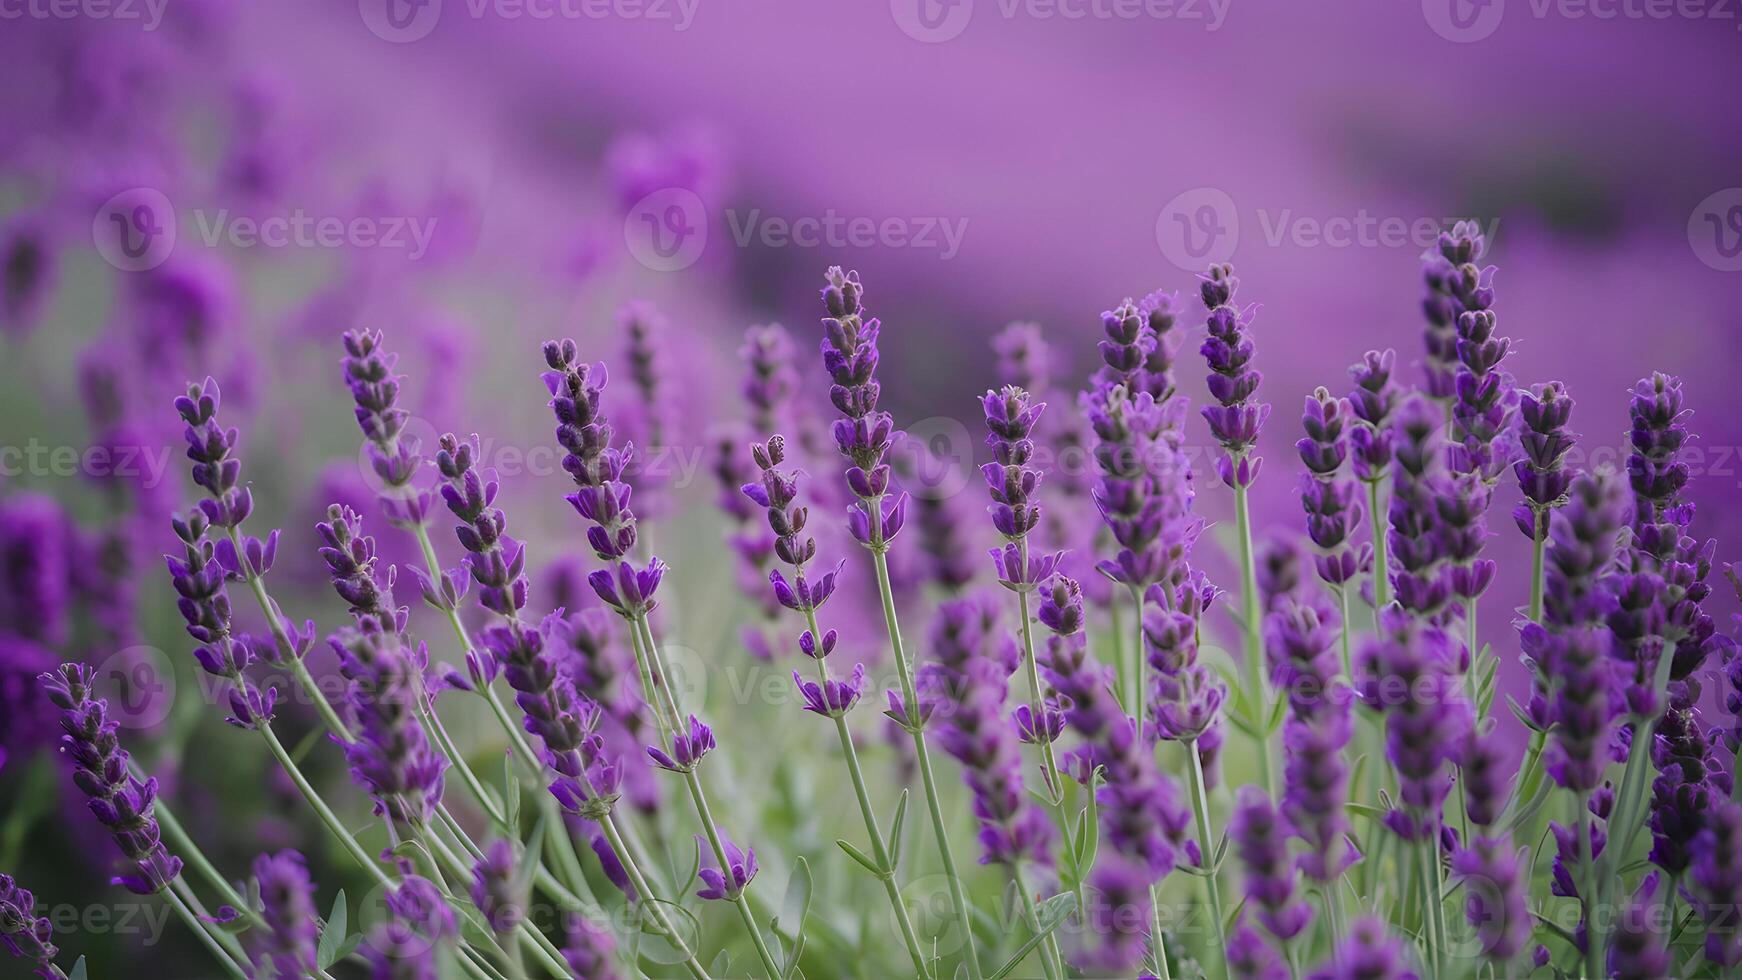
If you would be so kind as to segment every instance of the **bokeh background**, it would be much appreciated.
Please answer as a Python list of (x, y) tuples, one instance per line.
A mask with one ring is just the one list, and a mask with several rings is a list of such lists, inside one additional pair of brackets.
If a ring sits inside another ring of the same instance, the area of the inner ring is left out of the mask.
[[(1193, 273), (1212, 260), (1233, 260), (1261, 313), (1255, 327), (1273, 417), (1261, 444), (1273, 467), (1256, 487), (1261, 526), (1299, 527), (1291, 451), (1300, 399), (1321, 383), (1343, 391), (1347, 367), (1368, 348), (1396, 347), (1408, 381), (1421, 350), (1419, 255), (1439, 226), (1467, 216), (1489, 228), (1500, 316), (1520, 384), (1560, 378), (1572, 389), (1582, 466), (1623, 455), (1627, 386), (1654, 369), (1682, 375), (1699, 439), (1692, 494), (1725, 562), (1742, 546), (1742, 387), (1742, 112), (1735, 98), (1742, 15), (1733, 5), (1503, 0), (1153, 0), (900, 0), (841, 3), (705, 0), (260, 2), (0, 3), (0, 446), (15, 448), (0, 486), (7, 522), (0, 858), (52, 903), (101, 904), (110, 850), (60, 783), (25, 679), (53, 656), (160, 666), (186, 690), (197, 686), (155, 557), (173, 543), (162, 516), (188, 499), (169, 398), (208, 372), (222, 383), (263, 518), (283, 530), (278, 588), (331, 628), (343, 611), (324, 591), (311, 526), (328, 502), (369, 499), (337, 364), (339, 331), (369, 325), (401, 352), (409, 402), (428, 432), (478, 432), (493, 442), (509, 515), (540, 567), (580, 548), (552, 461), (536, 343), (566, 334), (615, 366), (626, 346), (617, 310), (639, 298), (662, 311), (678, 467), (653, 532), (675, 569), (674, 633), (712, 699), (732, 701), (747, 658), (704, 450), (723, 424), (743, 418), (736, 351), (747, 324), (780, 319), (797, 337), (808, 407), (823, 412), (814, 353), (821, 272), (832, 263), (859, 269), (884, 328), (882, 377), (890, 409), (965, 465), (976, 448), (976, 394), (998, 381), (988, 339), (1010, 320), (1039, 321), (1057, 352), (1056, 383), (1071, 390), (1091, 368), (1100, 309), (1156, 289), (1181, 289), (1199, 336)], [(291, 792), (237, 753), (204, 698), (153, 701), (134, 726), (138, 750), (234, 868), (263, 846), (321, 847), (317, 832), (280, 817)], [(90, 953), (94, 975), (200, 975), (198, 954), (172, 924), (160, 941), (86, 923), (62, 945)], [(829, 786), (770, 786), (807, 776), (773, 752), (739, 757), (739, 825), (817, 829), (802, 810)], [(1528, 543), (1505, 520), (1516, 491), (1506, 485), (1491, 517), (1501, 574), (1481, 622), (1517, 687), (1511, 608), (1523, 602)], [(137, 559), (138, 594), (122, 597), (124, 631), (107, 630), (98, 557), (117, 540)], [(140, 473), (110, 474), (53, 459), (107, 440), (143, 448)], [(791, 704), (720, 724), (727, 745), (774, 712), (774, 746), (807, 744)], [(251, 239), (249, 221), (304, 219), (310, 231), (278, 245)], [(1194, 338), (1180, 358), (1186, 393), (1203, 399)], [(17, 583), (51, 580), (59, 560), (65, 595), (34, 598)], [(1209, 486), (1198, 510), (1227, 523), (1231, 501)], [(1232, 583), (1228, 561), (1202, 548), (1211, 577)], [(409, 540), (382, 539), (391, 561), (409, 556)], [(44, 622), (41, 601), (67, 608), (64, 622)], [(975, 527), (978, 488), (959, 501)]]

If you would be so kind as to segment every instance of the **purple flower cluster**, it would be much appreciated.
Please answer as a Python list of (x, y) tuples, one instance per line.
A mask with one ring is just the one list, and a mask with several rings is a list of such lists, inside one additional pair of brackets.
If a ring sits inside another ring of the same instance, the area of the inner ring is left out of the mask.
[(1529, 882), (1520, 852), (1509, 836), (1491, 837), (1476, 835), (1469, 845), (1454, 852), (1451, 863), (1454, 876), (1462, 881), (1465, 892), (1466, 918), (1476, 933), (1483, 954), (1497, 965), (1509, 963), (1523, 948), (1530, 938), (1533, 926), (1527, 892)]
[(1419, 980), (1418, 975), (1408, 965), (1402, 943), (1388, 935), (1383, 923), (1374, 918), (1362, 918), (1352, 924), (1348, 935), (1335, 952), (1330, 964), (1312, 972), (1307, 980)]
[(856, 271), (843, 273), (839, 267), (830, 267), (825, 276), (828, 285), (821, 291), (828, 316), (822, 320), (824, 339), (821, 344), (823, 364), (831, 379), (830, 400), (842, 417), (833, 422), (832, 432), (837, 448), (848, 461), (846, 483), (859, 502), (848, 513), (849, 530), (857, 541), (874, 551), (885, 551), (904, 523), (907, 494), (898, 492), (891, 501), (888, 455), (896, 434), (892, 415), (877, 408), (881, 387), (877, 379), (879, 319), (865, 317), (862, 302), (863, 289)]
[[(697, 873), (705, 886), (695, 893), (701, 899), (720, 901), (735, 900), (758, 874), (759, 870), (754, 848), (741, 848), (724, 835), (724, 831), (716, 830), (719, 835), (726, 862), (724, 867), (701, 867)], [(706, 853), (709, 849), (708, 841), (701, 835), (697, 835), (698, 846)]]
[(987, 391), (981, 402), (988, 433), (986, 443), (993, 451), (993, 459), (981, 468), (993, 503), (989, 508), (995, 528), (1007, 543), (991, 552), (999, 582), (1011, 591), (1028, 592), (1053, 574), (1059, 555), (1031, 555), (1028, 536), (1040, 522), (1041, 510), (1036, 498), (1042, 475), (1040, 468), (1033, 462), (1034, 451), (1033, 432), (1046, 404), (1031, 401), (1028, 391), (1009, 385), (1000, 391)]
[(253, 863), (254, 878), (259, 895), (262, 924), (254, 960), (256, 970), (261, 976), (288, 977), (310, 975), (316, 968), (320, 927), (314, 903), (314, 889), (303, 856), (295, 851), (287, 850), (276, 854), (260, 854)]
[(1535, 386), (1520, 396), (1518, 436), (1521, 454), (1512, 466), (1525, 500), (1513, 513), (1520, 531), (1533, 540), (1545, 538), (1548, 531), (1548, 512), (1563, 502), (1574, 475), (1564, 462), (1577, 437), (1567, 427), (1575, 403), (1560, 381)]
[(1460, 366), (1460, 327), (1465, 314), (1478, 314), (1488, 310), (1494, 299), (1492, 284), (1494, 266), (1479, 267), (1475, 264), (1486, 252), (1486, 241), (1475, 221), (1459, 221), (1447, 232), (1442, 232), (1436, 245), (1422, 255), (1423, 278), (1427, 291), (1423, 301), (1423, 309), (1427, 322), (1425, 341), (1427, 358), (1423, 365), (1425, 376), (1425, 391), (1431, 398), (1447, 401), (1458, 397), (1458, 378)]
[(1257, 311), (1256, 303), (1239, 310), (1233, 304), (1239, 281), (1230, 265), (1220, 264), (1201, 276), (1200, 295), (1208, 313), (1206, 323), (1209, 335), (1200, 349), (1212, 373), (1206, 378), (1210, 393), (1218, 404), (1204, 407), (1201, 412), (1225, 454), (1218, 462), (1219, 475), (1228, 487), (1249, 487), (1258, 475), (1262, 460), (1250, 455), (1271, 407), (1254, 399), (1263, 375), (1251, 365), (1255, 350), (1249, 327)]
[(476, 460), (483, 454), (476, 436), (464, 443), (451, 433), (442, 435), (435, 463), (445, 482), (439, 490), (447, 508), (459, 521), (454, 533), (466, 554), (462, 560), (479, 590), (479, 603), (486, 609), (507, 619), (516, 619), (528, 601), (524, 546), (507, 534), (505, 514), (494, 503), (500, 487), (494, 470), (479, 471)]
[(615, 942), (608, 928), (594, 923), (584, 916), (577, 915), (570, 918), (566, 931), (566, 940), (562, 949), (564, 961), (578, 980), (617, 980), (621, 976), (614, 961)]
[(1441, 525), (1443, 454), (1441, 434), (1445, 424), (1428, 402), (1416, 396), (1404, 402), (1395, 415), (1392, 451), (1394, 475), (1387, 540), (1395, 567), (1393, 582), (1395, 597), (1403, 609), (1428, 621), (1438, 617), (1450, 596), (1444, 564), (1447, 549)]
[(85, 665), (65, 664), (53, 672), (43, 674), (41, 680), (51, 702), (61, 710), (62, 748), (73, 767), (73, 781), (87, 798), (87, 807), (113, 838), (133, 870), (111, 880), (139, 895), (153, 895), (169, 887), (181, 871), (182, 861), (165, 850), (154, 810), (159, 785), (154, 778), (141, 779), (134, 775), (131, 756), (119, 743), (117, 723), (108, 717), (108, 703), (93, 693), (94, 671)]
[(386, 918), (375, 925), (364, 940), (372, 980), (439, 980), (441, 953), (457, 939), (459, 931), (454, 914), (437, 885), (424, 878), (408, 874), (387, 894), (385, 901)]
[(1265, 638), (1275, 686), (1287, 695), (1290, 711), (1282, 732), (1285, 752), (1284, 787), (1280, 813), (1307, 847), (1300, 857), (1301, 871), (1320, 884), (1333, 882), (1359, 857), (1348, 835), (1346, 808), (1349, 774), (1348, 764), (1342, 754), (1353, 735), (1352, 698), (1337, 679), (1338, 670), (1332, 648), (1338, 626), (1337, 614), (1316, 594), (1286, 597), (1265, 618)]
[(398, 404), (402, 376), (394, 374), (398, 354), (384, 350), (379, 331), (347, 331), (343, 336), (345, 356), (342, 360), (343, 377), (353, 397), (355, 418), (365, 438), (370, 469), (376, 482), (378, 500), (389, 521), (400, 527), (411, 527), (427, 521), (431, 503), (430, 494), (417, 483), (424, 462), (416, 439), (405, 430), (410, 414)]
[(1391, 420), (1401, 398), (1401, 389), (1391, 377), (1395, 367), (1395, 351), (1389, 349), (1383, 352), (1367, 351), (1362, 362), (1349, 368), (1354, 387), (1347, 396), (1351, 411), (1363, 424), (1354, 428), (1350, 435), (1353, 457), (1351, 465), (1355, 475), (1366, 483), (1382, 479), (1388, 471), (1392, 458)]
[(1692, 863), (1688, 888), (1706, 924), (1705, 956), (1719, 967), (1732, 967), (1742, 962), (1742, 802), (1720, 801), (1712, 812), (1707, 825), (1692, 842)]
[(1228, 831), (1235, 852), (1246, 869), (1247, 903), (1263, 926), (1279, 943), (1286, 944), (1301, 933), (1312, 921), (1312, 910), (1297, 892), (1298, 872), (1295, 859), (1288, 853), (1287, 841), (1295, 832), (1263, 789), (1255, 786), (1243, 786), (1239, 791)]
[(421, 646), (409, 648), (402, 637), (371, 617), (360, 617), (356, 626), (328, 640), (349, 683), (343, 703), (355, 738), (343, 747), (354, 780), (372, 795), (376, 813), (389, 819), (396, 827), (416, 831), (425, 828), (441, 798), (446, 761), (432, 749), (419, 714), (428, 695), (423, 684), (428, 652)]
[(36, 899), (30, 891), (21, 887), (11, 876), (0, 874), (0, 941), (14, 957), (34, 962), (37, 975), (47, 980), (56, 976), (53, 961), (59, 950), (53, 943), (53, 926), (48, 918), (35, 915)]
[(514, 843), (500, 838), (491, 842), (473, 865), (470, 899), (492, 932), (501, 938), (513, 932), (526, 918), (526, 901), (517, 891), (517, 862)]
[(1155, 736), (1167, 740), (1192, 741), (1210, 734), (1210, 740), (1219, 742), (1218, 725), (1226, 688), (1213, 669), (1199, 661), (1199, 621), (1207, 598), (1214, 590), (1184, 587), (1174, 592), (1162, 583), (1149, 588), (1142, 614), (1142, 632), (1147, 661), (1152, 670), (1149, 709)]
[(1299, 482), (1308, 535), (1320, 551), (1313, 559), (1320, 578), (1335, 587), (1344, 586), (1366, 567), (1371, 557), (1367, 549), (1357, 549), (1351, 537), (1362, 516), (1362, 507), (1356, 500), (1356, 484), (1341, 475), (1348, 455), (1351, 402), (1334, 397), (1322, 386), (1306, 399), (1302, 422), (1306, 436), (1295, 444), (1307, 471)]
[(1393, 608), (1382, 613), (1380, 634), (1362, 651), (1360, 686), (1362, 700), (1385, 714), (1386, 754), (1397, 774), (1401, 807), (1387, 814), (1386, 825), (1405, 840), (1437, 840), (1442, 806), (1451, 786), (1450, 761), (1471, 723), (1471, 706), (1464, 698), (1450, 642), (1443, 632)]

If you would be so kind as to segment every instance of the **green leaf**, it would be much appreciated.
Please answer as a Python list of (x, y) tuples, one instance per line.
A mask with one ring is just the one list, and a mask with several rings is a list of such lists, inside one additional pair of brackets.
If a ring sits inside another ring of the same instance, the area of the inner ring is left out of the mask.
[(805, 938), (801, 930), (794, 943), (786, 961), (782, 967), (781, 972), (782, 978), (791, 978), (798, 974), (798, 966), (805, 949)]
[(902, 833), (909, 800), (909, 790), (904, 788), (900, 795), (888, 837), (887, 848), (892, 869), (899, 867), (899, 858), (903, 840)]
[(1273, 736), (1281, 727), (1284, 720), (1287, 704), (1287, 698), (1278, 697), (1273, 705), (1266, 726), (1266, 738)]
[(521, 802), (521, 786), (514, 770), (514, 760), (512, 755), (504, 755), (504, 791), (506, 796), (505, 817), (511, 835), (517, 836), (520, 824)]
[(805, 922), (812, 899), (813, 885), (808, 863), (803, 857), (799, 857), (789, 877), (778, 915), (779, 929), (788, 938), (796, 941), (802, 938)]
[(1066, 892), (1051, 897), (1042, 903), (1037, 911), (1038, 929), (999, 969), (988, 975), (987, 980), (1001, 980), (1011, 974), (1026, 956), (1064, 922), (1075, 908), (1076, 898), (1074, 894)]
[(1243, 897), (1226, 916), (1223, 925), (1223, 934), (1225, 935), (1231, 932), (1246, 904), (1246, 898)]
[(711, 976), (730, 976), (730, 955), (726, 949), (721, 949), (711, 963), (708, 971)]
[(1357, 814), (1378, 822), (1382, 822), (1386, 815), (1387, 811), (1381, 808), (1351, 801), (1346, 804), (1347, 809)]
[(76, 961), (73, 967), (67, 974), (68, 980), (88, 980), (88, 975), (85, 957), (82, 954)]
[(348, 930), (348, 910), (346, 893), (341, 889), (335, 897), (321, 932), (317, 948), (317, 963), (322, 970), (329, 968), (340, 958), (340, 948), (346, 937)]
[(697, 880), (702, 860), (701, 845), (699, 841), (694, 841), (692, 863), (689, 871), (677, 888), (676, 893), (680, 895), (687, 894), (692, 884)]
[(294, 746), (290, 754), (293, 761), (300, 764), (315, 745), (324, 740), (326, 729), (317, 725)]
[(513, 884), (513, 893), (523, 896), (529, 895), (538, 870), (542, 862), (542, 853), (548, 816), (547, 812), (541, 811), (530, 838), (520, 858)]
[(877, 865), (874, 860), (865, 854), (845, 839), (837, 839), (836, 844), (859, 864), (874, 874), (881, 875), (883, 871)]

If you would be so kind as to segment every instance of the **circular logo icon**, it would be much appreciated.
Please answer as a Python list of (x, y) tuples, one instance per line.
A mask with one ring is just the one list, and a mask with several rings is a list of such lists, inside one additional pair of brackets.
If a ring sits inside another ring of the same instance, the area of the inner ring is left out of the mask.
[(138, 730), (155, 729), (167, 719), (173, 706), (177, 684), (173, 666), (163, 652), (153, 647), (141, 645), (127, 648), (112, 654), (94, 667), (92, 689), (109, 704), (109, 715), (122, 728)]
[(391, 43), (411, 43), (426, 37), (435, 27), (440, 18), (443, 0), (358, 0), (359, 12), (364, 23), (374, 35)]
[(686, 715), (693, 712), (699, 715), (704, 711), (708, 701), (710, 678), (706, 660), (696, 650), (680, 644), (661, 641), (660, 650), (665, 659), (666, 677), (679, 710)]
[(953, 418), (935, 416), (914, 422), (905, 428), (894, 446), (896, 480), (900, 488), (916, 498), (939, 500), (953, 497), (965, 490), (978, 474), (973, 460), (976, 442), (963, 423)]
[(630, 208), (624, 220), (624, 238), (630, 254), (644, 267), (657, 272), (675, 272), (693, 265), (700, 257), (706, 245), (708, 234), (708, 212), (700, 196), (686, 188), (665, 188), (648, 194)]
[(1455, 43), (1472, 43), (1485, 39), (1495, 32), (1503, 17), (1505, 0), (1422, 0), (1423, 16), (1430, 27), (1438, 36)]
[(114, 267), (123, 271), (146, 271), (161, 265), (173, 251), (177, 236), (177, 218), (172, 204), (163, 193), (147, 186), (122, 191), (112, 197), (98, 210), (92, 225), (93, 241), (100, 255)]
[[(908, 912), (912, 927), (917, 934), (923, 948), (938, 956), (948, 955), (964, 949), (964, 935), (956, 918), (947, 875), (934, 874), (916, 878), (900, 889), (901, 898)], [(888, 914), (890, 934), (899, 935), (900, 926), (891, 910)]]
[(1690, 214), (1687, 229), (1689, 242), (1696, 256), (1707, 266), (1718, 271), (1731, 272), (1742, 271), (1742, 187), (1721, 190), (1708, 196)]
[(1233, 199), (1224, 191), (1209, 186), (1184, 191), (1168, 202), (1158, 215), (1155, 225), (1156, 241), (1163, 255), (1180, 270), (1200, 273), (1208, 265), (1229, 261), (1237, 248), (1239, 237), (1239, 216)]
[(966, 29), (972, 16), (974, 0), (890, 0), (891, 14), (898, 27), (908, 36), (923, 43), (941, 43), (954, 39)]

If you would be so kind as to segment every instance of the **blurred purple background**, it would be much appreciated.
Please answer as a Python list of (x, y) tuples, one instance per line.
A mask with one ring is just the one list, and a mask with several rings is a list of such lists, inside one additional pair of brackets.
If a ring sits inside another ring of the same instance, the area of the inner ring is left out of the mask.
[[(42, 394), (11, 426), (52, 425), (75, 404), (77, 357), (141, 360), (162, 370), (126, 373), (145, 427), (162, 424), (162, 395), (207, 369), (258, 413), (250, 426), (278, 452), (256, 463), (295, 543), (309, 536), (302, 501), (333, 496), (355, 457), (333, 366), (340, 329), (376, 325), (405, 350), (415, 400), (434, 427), (488, 432), (510, 446), (546, 444), (534, 342), (569, 332), (616, 358), (615, 308), (633, 296), (657, 303), (680, 338), (694, 418), (737, 414), (732, 354), (747, 323), (779, 317), (808, 339), (825, 265), (858, 267), (885, 327), (885, 383), (899, 419), (974, 418), (971, 396), (996, 380), (988, 337), (1011, 319), (1036, 319), (1074, 363), (1063, 384), (1087, 372), (1100, 309), (1158, 288), (1192, 290), (1192, 272), (1212, 259), (1232, 258), (1255, 301), (1265, 397), (1277, 407), (1263, 444), (1273, 466), (1257, 488), (1263, 522), (1300, 526), (1291, 475), (1298, 404), (1317, 383), (1345, 390), (1347, 366), (1369, 347), (1397, 347), (1413, 381), (1421, 336), (1419, 256), (1434, 226), (1471, 216), (1490, 229), (1502, 330), (1514, 337), (1519, 384), (1563, 378), (1576, 396), (1581, 465), (1621, 453), (1627, 386), (1655, 368), (1683, 375), (1705, 459), (1695, 470), (1700, 534), (1720, 537), (1722, 561), (1742, 542), (1741, 392), (1732, 380), (1742, 322), (1742, 115), (1733, 96), (1742, 20), (1734, 7), (1504, 0), (1353, 0), (1332, 5), (1242, 0), (1001, 0), (717, 3), (710, 0), (380, 0), (302, 4), (171, 0), (122, 8), (90, 1), (21, 7), (0, 25), (0, 194), (10, 243), (34, 236), (58, 268), (59, 286), (7, 306), (8, 358), (32, 368)], [(154, 269), (117, 272), (101, 261), (105, 218), (134, 216), (141, 187), (173, 208), (178, 240)], [(347, 230), (340, 243), (254, 244), (238, 221), (299, 215), (431, 230), (429, 241), (394, 248)], [(1522, 597), (1527, 546), (1505, 518), (1516, 492), (1509, 480), (1490, 520), (1503, 575), (1482, 625), (1512, 668), (1506, 597)], [(1195, 339), (1180, 358), (1187, 394), (1203, 398)], [(546, 487), (523, 523), (562, 520)], [(1227, 494), (1209, 487), (1198, 506), (1225, 521)], [(805, 219), (838, 235), (811, 241)]]

